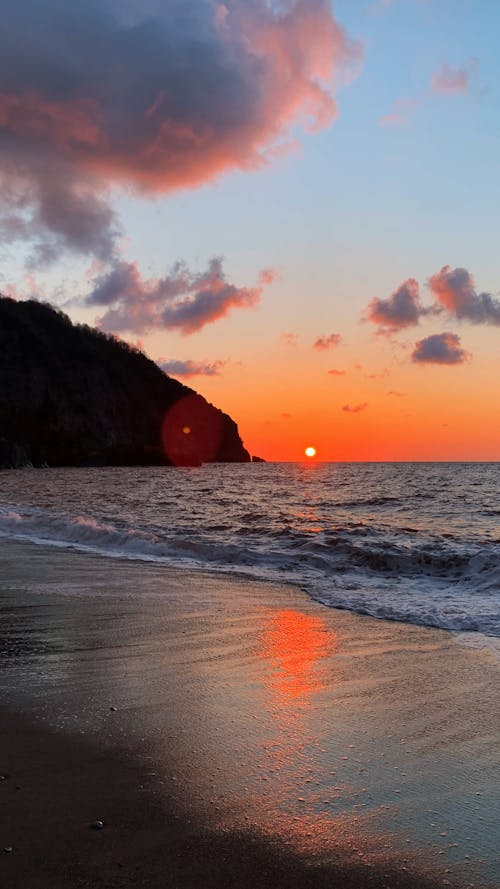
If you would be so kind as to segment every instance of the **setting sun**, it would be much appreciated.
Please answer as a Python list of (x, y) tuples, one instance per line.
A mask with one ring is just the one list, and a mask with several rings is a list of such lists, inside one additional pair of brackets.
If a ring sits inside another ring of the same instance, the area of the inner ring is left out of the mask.
[(312, 458), (316, 456), (316, 448), (315, 448), (311, 446), (307, 446), (305, 450), (305, 454), (308, 458)]

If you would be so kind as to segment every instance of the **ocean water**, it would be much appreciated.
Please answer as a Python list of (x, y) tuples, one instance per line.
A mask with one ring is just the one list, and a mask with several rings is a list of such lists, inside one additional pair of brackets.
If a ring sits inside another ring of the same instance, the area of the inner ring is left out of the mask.
[(197, 468), (130, 468), (18, 470), (0, 472), (0, 536), (58, 546), (69, 546), (113, 557), (149, 560), (170, 565), (237, 573), (263, 579), (294, 583), (325, 605), (383, 618), (500, 637), (500, 464), (430, 464), (284, 463), (280, 464), (208, 465)]

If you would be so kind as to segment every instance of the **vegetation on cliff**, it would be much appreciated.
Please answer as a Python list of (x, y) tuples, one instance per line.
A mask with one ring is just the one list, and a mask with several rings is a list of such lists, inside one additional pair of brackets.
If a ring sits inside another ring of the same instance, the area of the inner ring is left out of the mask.
[(48, 305), (33, 301), (20, 302), (0, 296), (0, 468), (27, 465), (131, 465), (156, 464), (195, 465), (201, 462), (248, 462), (250, 458), (242, 443), (235, 422), (189, 388), (168, 376), (138, 349), (86, 325), (74, 325), (66, 315)]

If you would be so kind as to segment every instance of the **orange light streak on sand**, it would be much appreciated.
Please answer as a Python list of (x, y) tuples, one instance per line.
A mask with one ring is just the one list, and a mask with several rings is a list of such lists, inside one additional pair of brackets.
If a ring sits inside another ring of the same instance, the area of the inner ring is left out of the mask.
[(312, 695), (323, 687), (320, 665), (335, 647), (335, 636), (321, 619), (295, 610), (281, 610), (271, 615), (268, 626), (263, 634), (261, 656), (270, 662), (271, 667), (266, 684), (272, 692), (273, 702), (280, 710), (292, 708), (295, 704), (308, 705)]

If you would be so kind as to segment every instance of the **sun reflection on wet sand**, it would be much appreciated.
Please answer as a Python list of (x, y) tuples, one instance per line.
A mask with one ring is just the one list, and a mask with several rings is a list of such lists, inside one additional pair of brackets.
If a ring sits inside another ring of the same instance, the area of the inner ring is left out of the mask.
[(277, 732), (266, 744), (266, 767), (275, 777), (274, 785), (275, 795), (272, 802), (275, 812), (283, 807), (288, 808), (292, 797), (296, 799), (307, 779), (309, 756), (306, 752), (318, 744), (318, 740), (308, 718), (315, 697), (328, 683), (326, 671), (332, 664), (330, 657), (337, 644), (335, 635), (322, 619), (293, 609), (282, 609), (268, 614), (263, 628), (259, 654), (264, 667), (264, 682), (266, 694), (265, 707)]
[[(264, 667), (264, 681), (266, 693), (266, 708), (276, 729), (276, 735), (265, 744), (265, 757), (261, 764), (266, 788), (260, 800), (260, 829), (272, 836), (280, 836), (285, 843), (305, 852), (326, 855), (339, 842), (357, 858), (360, 853), (362, 816), (352, 812), (348, 815), (330, 812), (328, 804), (334, 790), (335, 778), (324, 772), (322, 745), (329, 742), (319, 735), (320, 725), (325, 726), (324, 707), (320, 699), (322, 691), (328, 689), (335, 680), (335, 661), (332, 657), (339, 649), (339, 638), (329, 625), (318, 616), (291, 609), (282, 609), (268, 614), (263, 629), (259, 654)], [(316, 700), (323, 719), (315, 720)], [(365, 837), (365, 851), (369, 845)]]
[[(285, 715), (291, 706), (300, 705), (301, 709), (310, 705), (312, 695), (324, 687), (322, 663), (332, 652), (336, 646), (335, 635), (319, 617), (309, 615), (293, 610), (279, 610), (270, 616), (268, 625), (263, 632), (262, 641), (261, 657), (269, 661), (271, 667), (266, 679), (266, 684), (272, 695), (272, 707)], [(288, 714), (292, 719), (297, 714), (291, 709)]]

